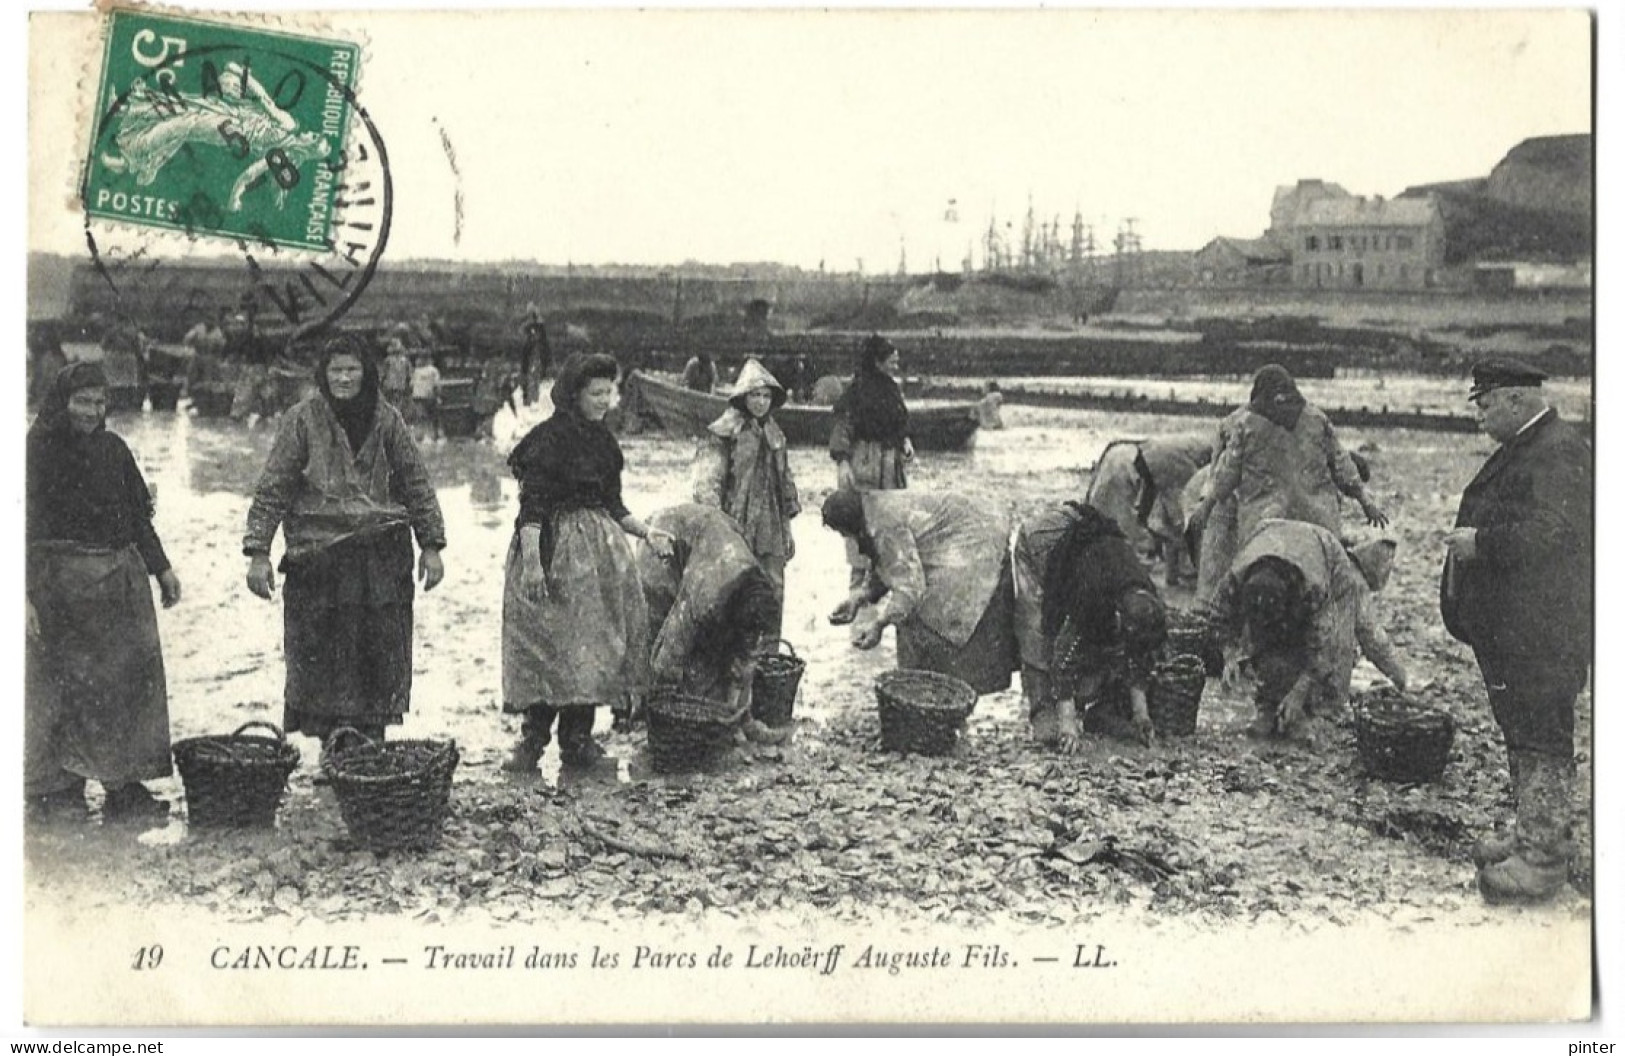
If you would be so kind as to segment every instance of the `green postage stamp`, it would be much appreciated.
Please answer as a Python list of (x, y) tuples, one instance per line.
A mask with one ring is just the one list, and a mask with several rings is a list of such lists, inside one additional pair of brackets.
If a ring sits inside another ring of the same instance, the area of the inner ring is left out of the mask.
[(83, 182), (84, 206), (89, 217), (181, 231), (191, 237), (220, 236), (261, 245), (325, 251), (335, 250), (335, 218), (343, 213), (347, 182), (353, 170), (347, 163), (359, 50), (353, 43), (287, 34), (254, 26), (221, 23), (117, 9), (108, 19), (95, 120)]

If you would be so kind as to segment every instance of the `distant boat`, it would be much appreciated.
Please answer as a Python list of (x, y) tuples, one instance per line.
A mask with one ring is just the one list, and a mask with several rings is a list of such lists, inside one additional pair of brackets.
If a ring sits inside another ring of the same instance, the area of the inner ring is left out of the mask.
[[(637, 401), (671, 433), (682, 436), (705, 436), (708, 427), (728, 406), (726, 397), (686, 389), (677, 383), (635, 370), (626, 379), (629, 401)], [(910, 437), (917, 451), (958, 451), (968, 449), (978, 427), (975, 403), (960, 403), (909, 409)], [(772, 413), (789, 442), (793, 446), (825, 446), (828, 442), (833, 420), (832, 408), (787, 404)]]

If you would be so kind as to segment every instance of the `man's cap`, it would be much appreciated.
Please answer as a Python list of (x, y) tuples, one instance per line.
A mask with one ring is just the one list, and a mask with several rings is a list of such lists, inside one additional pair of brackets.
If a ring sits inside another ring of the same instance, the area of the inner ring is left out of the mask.
[(1475, 364), (1472, 371), (1473, 384), (1467, 398), (1470, 402), (1495, 389), (1513, 387), (1538, 387), (1547, 377), (1546, 373), (1524, 362), (1508, 357), (1490, 357)]

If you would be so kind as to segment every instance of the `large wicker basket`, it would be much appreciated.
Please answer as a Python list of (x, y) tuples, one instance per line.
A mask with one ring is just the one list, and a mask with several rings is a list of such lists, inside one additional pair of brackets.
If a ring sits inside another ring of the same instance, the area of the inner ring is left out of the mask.
[(881, 673), (876, 682), (875, 689), (879, 707), (882, 743), (884, 750), (944, 756), (952, 751), (976, 702), (977, 694), (971, 686), (952, 676), (925, 670), (900, 669)]
[[(752, 692), (752, 716), (769, 727), (783, 727), (792, 723), (795, 697), (807, 664), (796, 656), (793, 646), (787, 641), (779, 640), (773, 651), (758, 654), (755, 659), (756, 668)], [(778, 651), (781, 646), (788, 654)]]
[(1438, 780), (1447, 766), (1455, 732), (1455, 721), (1444, 711), (1408, 700), (1394, 690), (1385, 688), (1366, 695), (1353, 705), (1357, 751), (1363, 767), (1371, 776), (1398, 783), (1424, 783)]
[(672, 687), (657, 688), (648, 703), (648, 750), (652, 768), (659, 773), (681, 773), (704, 769), (718, 760), (734, 742), (734, 734), (745, 712), (726, 703), (684, 693)]
[(451, 780), (460, 757), (455, 742), (435, 740), (374, 741), (350, 728), (340, 728), (331, 734), (322, 764), (336, 795), (344, 822), (354, 841), (372, 850), (427, 849), (438, 844), (449, 807)]
[(1203, 661), (1197, 655), (1175, 655), (1155, 666), (1147, 690), (1147, 708), (1154, 728), (1159, 736), (1189, 736), (1195, 733), (1201, 698), (1206, 681)]
[[(298, 749), (288, 743), (281, 728), (266, 722), (247, 722), (229, 735), (188, 738), (174, 744), (172, 751), (185, 788), (189, 825), (205, 828), (271, 827), (284, 794), (289, 775), (297, 767), (300, 756)], [(270, 731), (271, 736), (245, 733), (256, 726)]]

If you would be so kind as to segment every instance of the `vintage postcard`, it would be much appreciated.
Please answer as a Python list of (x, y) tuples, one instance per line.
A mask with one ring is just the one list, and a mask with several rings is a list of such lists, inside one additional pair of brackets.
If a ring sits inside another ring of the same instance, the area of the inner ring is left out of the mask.
[(1596, 307), (1596, 15), (1580, 9), (239, 11), (118, 5), (32, 14), (28, 28), (27, 436), (19, 483), (28, 627), (14, 678), (27, 815), (17, 834), (25, 1028), (918, 1023), (1066, 1024), (1573, 1023), (1591, 1018), (1608, 725), (1593, 721)]

